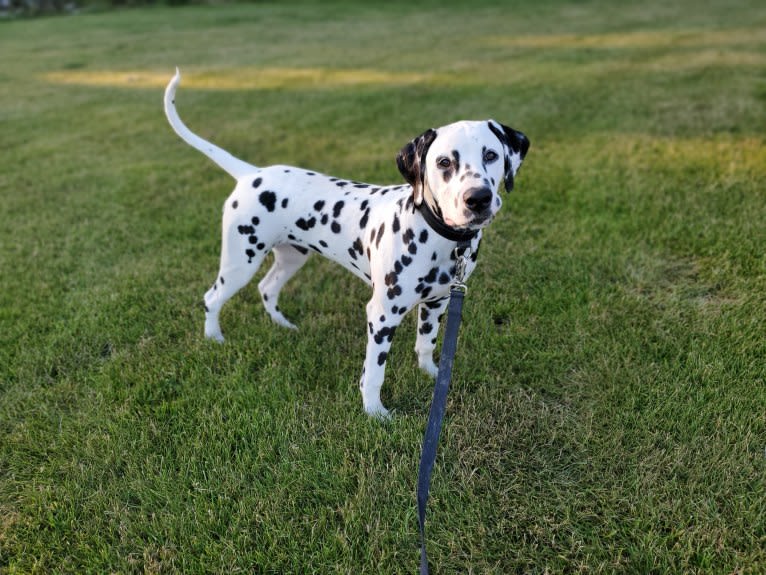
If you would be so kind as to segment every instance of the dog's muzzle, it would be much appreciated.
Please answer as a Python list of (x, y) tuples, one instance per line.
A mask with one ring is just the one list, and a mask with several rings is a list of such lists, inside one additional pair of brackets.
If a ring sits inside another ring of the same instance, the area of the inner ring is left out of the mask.
[(463, 200), (468, 209), (475, 214), (480, 215), (488, 209), (491, 203), (493, 193), (491, 189), (487, 187), (479, 187), (467, 190), (463, 195)]

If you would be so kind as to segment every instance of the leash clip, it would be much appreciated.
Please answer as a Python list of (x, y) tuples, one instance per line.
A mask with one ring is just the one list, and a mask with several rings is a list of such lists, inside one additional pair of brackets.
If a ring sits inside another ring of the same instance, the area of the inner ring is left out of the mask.
[(456, 256), (455, 276), (450, 289), (462, 292), (464, 295), (467, 291), (467, 287), (464, 282), (465, 278), (465, 274), (469, 258), (472, 252), (468, 247), (464, 248), (462, 254), (459, 254), (460, 247), (456, 247), (454, 252)]

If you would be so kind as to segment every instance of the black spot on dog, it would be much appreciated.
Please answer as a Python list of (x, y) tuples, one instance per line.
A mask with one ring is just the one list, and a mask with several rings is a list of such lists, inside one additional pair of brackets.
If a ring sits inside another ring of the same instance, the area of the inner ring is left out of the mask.
[(328, 245), (324, 240), (320, 240), (319, 243), (322, 246), (326, 248), (328, 247)]
[(430, 286), (426, 286), (421, 293), (421, 297), (425, 299), (426, 298), (429, 296), (433, 288)]
[(368, 204), (368, 200), (364, 200), (360, 205), (360, 210), (363, 211), (367, 209)]
[(317, 253), (322, 254), (322, 251), (316, 246), (310, 243), (308, 247), (312, 249), (317, 252)]
[(265, 247), (265, 245), (262, 241), (261, 243), (257, 244), (256, 248), (259, 250), (263, 250)]
[(238, 201), (236, 200), (235, 199), (232, 203), (232, 208), (235, 209), (238, 207)]
[(450, 282), (451, 277), (445, 272), (442, 272), (439, 276), (438, 280), (439, 284), (444, 285)]
[(481, 247), (481, 243), (480, 242), (477, 246), (476, 250), (471, 254), (470, 259), (471, 261), (475, 263), (477, 261), (480, 245)]
[(409, 228), (403, 233), (402, 238), (405, 244), (409, 244), (414, 238), (415, 233), (414, 235), (413, 229)]
[(341, 187), (341, 188), (346, 186), (347, 184), (348, 186), (348, 182), (344, 181), (338, 181), (337, 183), (336, 181), (336, 186)]
[(401, 271), (403, 270), (403, 266), (401, 262), (397, 260), (394, 265), (394, 270), (397, 274), (402, 272)]
[(255, 229), (253, 226), (245, 225), (239, 225), (237, 229), (240, 234), (245, 235), (255, 234)]
[(378, 357), (377, 361), (379, 366), (381, 366), (385, 364), (387, 356), (387, 352), (381, 352)]
[(252, 263), (252, 259), (255, 255), (255, 254), (254, 250), (250, 249), (246, 249), (245, 252), (248, 258), (248, 263)]
[(361, 238), (357, 237), (352, 246), (360, 255), (363, 255), (364, 251), (364, 247), (361, 241)]
[(401, 262), (405, 267), (410, 265), (412, 262), (412, 258), (406, 255), (402, 255), (401, 258)]
[(378, 232), (378, 236), (376, 242), (376, 248), (379, 247), (380, 242), (383, 236), (385, 229), (385, 223), (381, 223), (381, 225)]
[(261, 185), (262, 181), (262, 178), (258, 177), (253, 182), (252, 186), (253, 188), (257, 188)]
[(313, 206), (316, 211), (321, 211), (323, 208), (325, 204), (325, 202), (321, 200), (319, 201), (317, 201)]
[(284, 198), (281, 203), (281, 206), (283, 209), (287, 207), (288, 203), (288, 198)]
[(339, 223), (337, 221), (333, 221), (331, 225), (331, 229), (333, 233), (339, 234), (341, 231), (341, 227)]
[(400, 230), (400, 222), (398, 217), (395, 213), (392, 226), (392, 230), (395, 234), (396, 233)]
[(383, 327), (373, 336), (376, 343), (381, 344), (385, 338), (390, 342), (391, 342), (394, 336), (396, 330), (396, 326), (390, 327)]
[(275, 208), (276, 198), (276, 194), (271, 191), (263, 191), (259, 196), (259, 200), (262, 205), (266, 208), (268, 212), (273, 212)]
[(307, 255), (309, 250), (305, 247), (297, 244), (291, 244), (291, 246), (302, 254)]
[(426, 276), (424, 276), (423, 281), (427, 282), (428, 283), (433, 283), (436, 281), (438, 272), (438, 268), (434, 267), (435, 268), (431, 268)]
[(224, 277), (222, 276), (220, 276), (220, 282), (223, 286), (225, 284)]
[(256, 244), (258, 243), (258, 239), (257, 236), (253, 235), (250, 235), (248, 239), (250, 244)]
[(254, 227), (255, 226), (259, 225), (260, 221), (258, 217), (254, 217), (250, 220)]
[(419, 329), (419, 334), (424, 335), (431, 333), (433, 329), (433, 325), (428, 322), (424, 322)]
[(409, 244), (408, 248), (408, 252), (413, 255), (417, 253), (417, 244), (413, 242)]
[(334, 218), (338, 218), (344, 205), (344, 201), (340, 200), (340, 201), (336, 202), (334, 206), (333, 207), (333, 216)]
[(394, 272), (390, 272), (385, 276), (384, 280), (386, 285), (391, 286), (393, 286), (397, 284), (398, 278), (398, 273)]
[(425, 229), (423, 229), (420, 234), (419, 237), (419, 242), (421, 243), (425, 243), (428, 239), (428, 231)]
[(313, 172), (306, 172), (306, 175), (309, 176), (314, 176), (317, 175)]
[(394, 299), (398, 296), (402, 294), (402, 289), (400, 285), (394, 285), (388, 289), (387, 292), (387, 297), (390, 299)]
[(347, 251), (348, 251), (350, 257), (355, 260), (357, 259), (357, 255), (355, 249), (354, 251), (353, 247), (349, 247)]
[(354, 187), (357, 188), (361, 189), (370, 187), (369, 184), (357, 183), (356, 184), (355, 182)]
[(312, 217), (307, 220), (303, 218), (298, 219), (296, 222), (296, 226), (305, 231), (307, 231), (315, 226), (316, 222), (316, 218)]
[(359, 223), (361, 229), (363, 229), (366, 227), (369, 217), (370, 210), (371, 209), (367, 208), (364, 213)]
[(325, 214), (322, 215), (320, 222), (322, 225), (326, 225), (329, 220), (329, 215), (325, 213)]

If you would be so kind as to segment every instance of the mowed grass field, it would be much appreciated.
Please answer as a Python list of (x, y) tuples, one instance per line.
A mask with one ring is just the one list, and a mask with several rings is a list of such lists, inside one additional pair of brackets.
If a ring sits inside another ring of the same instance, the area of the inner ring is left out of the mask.
[(418, 369), (413, 351), (415, 320), (408, 316), (393, 345), (383, 397), (395, 417), (385, 424), (365, 417), (357, 387), (364, 353), (367, 287), (337, 266), (315, 256), (284, 291), (280, 308), (301, 327), (297, 333), (271, 325), (253, 282), (223, 310), (224, 346), (203, 340), (201, 297), (217, 276), (221, 205), (233, 186), (228, 176), (173, 135), (161, 111), (162, 90), (178, 64), (184, 75), (176, 105), (191, 129), (255, 164), (290, 163), (358, 181), (400, 182), (393, 156), (422, 130), (460, 119), (494, 118), (527, 133), (533, 146), (500, 215), (486, 232), (477, 270), (471, 279), (428, 515), (429, 550), (434, 573), (651, 573), (758, 574), (766, 571), (766, 4), (757, 0), (541, 2), (274, 3), (140, 9), (0, 23), (0, 573), (413, 573), (417, 570), (416, 469), (433, 383)]

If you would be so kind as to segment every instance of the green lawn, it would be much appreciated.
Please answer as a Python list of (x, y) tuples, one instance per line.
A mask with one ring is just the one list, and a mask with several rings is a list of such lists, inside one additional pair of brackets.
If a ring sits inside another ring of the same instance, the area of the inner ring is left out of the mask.
[(223, 310), (224, 346), (203, 340), (201, 297), (216, 276), (222, 204), (233, 184), (227, 175), (172, 134), (161, 109), (162, 89), (178, 64), (184, 74), (177, 107), (191, 129), (255, 164), (289, 163), (363, 181), (398, 182), (394, 155), (413, 135), (458, 119), (494, 118), (524, 131), (533, 143), (515, 190), (486, 234), (477, 271), (471, 279), (429, 511), (429, 551), (435, 573), (760, 574), (766, 572), (766, 6), (761, 0), (475, 2), (467, 7), (456, 2), (292, 2), (139, 9), (0, 23), (0, 573), (414, 573), (418, 565), (415, 476), (432, 384), (416, 366), (413, 317), (406, 319), (391, 353), (383, 399), (396, 416), (386, 425), (364, 416), (357, 385), (364, 352), (366, 286), (335, 265), (315, 257), (284, 292), (280, 307), (301, 327), (297, 333), (270, 324), (253, 283)]

